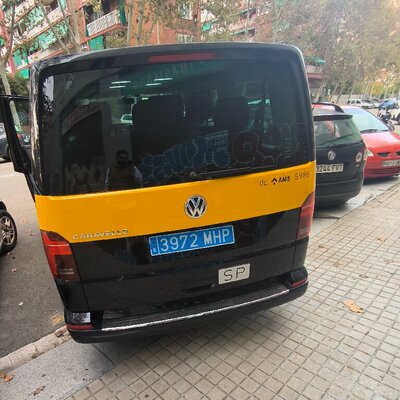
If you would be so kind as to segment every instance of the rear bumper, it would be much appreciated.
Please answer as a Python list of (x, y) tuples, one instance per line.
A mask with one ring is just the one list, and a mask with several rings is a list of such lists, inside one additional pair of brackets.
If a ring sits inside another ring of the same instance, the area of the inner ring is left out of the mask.
[(344, 203), (350, 199), (356, 196), (360, 193), (362, 186), (364, 177), (362, 172), (357, 174), (357, 177), (354, 179), (343, 181), (333, 182), (319, 183), (317, 180), (316, 189), (316, 206), (332, 205)]
[(191, 306), (172, 311), (159, 312), (154, 314), (121, 318), (102, 322), (102, 327), (94, 327), (87, 330), (68, 328), (72, 338), (76, 341), (82, 343), (102, 342), (131, 337), (139, 337), (157, 335), (206, 324), (216, 319), (235, 317), (280, 305), (299, 297), (305, 293), (308, 285), (307, 271), (304, 267), (295, 271), (296, 281), (302, 283), (294, 287), (288, 282), (282, 282), (267, 288), (224, 299), (211, 303)]

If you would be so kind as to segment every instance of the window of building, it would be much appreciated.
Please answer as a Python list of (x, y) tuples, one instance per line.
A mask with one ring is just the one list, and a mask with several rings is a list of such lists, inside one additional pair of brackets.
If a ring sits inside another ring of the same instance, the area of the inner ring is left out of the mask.
[(179, 9), (179, 13), (182, 18), (185, 19), (192, 19), (193, 15), (192, 10), (192, 5), (187, 3), (180, 5)]
[(59, 7), (58, 2), (58, 0), (55, 0), (53, 1), (47, 6), (49, 10), (49, 12), (53, 11)]

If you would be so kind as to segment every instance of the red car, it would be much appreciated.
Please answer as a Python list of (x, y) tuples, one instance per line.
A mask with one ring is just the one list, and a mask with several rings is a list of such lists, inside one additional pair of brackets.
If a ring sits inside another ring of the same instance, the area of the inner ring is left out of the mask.
[(353, 115), (353, 120), (360, 131), (367, 148), (367, 160), (364, 174), (365, 178), (374, 178), (398, 175), (400, 174), (400, 136), (391, 130), (378, 118), (369, 112), (359, 107), (349, 106), (342, 106), (346, 113)]

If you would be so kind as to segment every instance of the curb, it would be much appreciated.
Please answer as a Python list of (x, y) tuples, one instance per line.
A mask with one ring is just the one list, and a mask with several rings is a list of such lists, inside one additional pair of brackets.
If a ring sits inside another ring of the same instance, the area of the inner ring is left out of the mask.
[(40, 339), (33, 343), (26, 345), (4, 357), (0, 358), (0, 372), (7, 373), (19, 367), (33, 359), (62, 344), (70, 339), (70, 336), (65, 325), (52, 333)]

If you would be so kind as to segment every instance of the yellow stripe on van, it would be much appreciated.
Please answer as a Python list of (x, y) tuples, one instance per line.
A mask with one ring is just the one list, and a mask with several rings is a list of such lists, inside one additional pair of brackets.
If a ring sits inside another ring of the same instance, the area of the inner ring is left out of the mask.
[[(58, 233), (70, 242), (85, 242), (131, 236), (155, 234), (201, 227), (260, 216), (301, 207), (307, 196), (315, 190), (315, 161), (303, 165), (274, 171), (254, 173), (240, 176), (122, 191), (62, 196), (48, 196), (36, 195), (36, 206), (40, 229)], [(207, 200), (207, 211), (201, 218), (193, 219), (186, 215), (184, 208), (186, 202), (192, 195), (201, 195)]]

